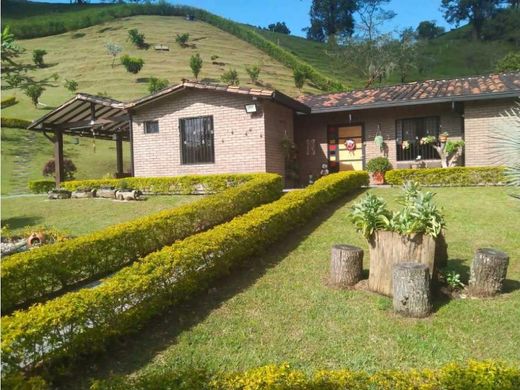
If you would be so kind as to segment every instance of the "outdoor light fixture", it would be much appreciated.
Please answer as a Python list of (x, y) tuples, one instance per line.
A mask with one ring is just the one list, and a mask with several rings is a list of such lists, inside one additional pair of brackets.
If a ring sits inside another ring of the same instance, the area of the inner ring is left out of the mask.
[(252, 104), (247, 104), (245, 105), (245, 109), (246, 113), (256, 113), (257, 111), (257, 105), (254, 103), (250, 103)]

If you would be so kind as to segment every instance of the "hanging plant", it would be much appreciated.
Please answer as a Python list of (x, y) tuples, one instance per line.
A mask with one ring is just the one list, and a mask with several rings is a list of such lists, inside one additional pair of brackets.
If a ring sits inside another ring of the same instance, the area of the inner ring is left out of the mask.
[(384, 144), (384, 140), (382, 135), (376, 135), (374, 139), (375, 144), (381, 149), (382, 149)]
[(410, 144), (409, 141), (405, 140), (402, 143), (402, 149), (405, 150), (409, 149), (410, 148)]

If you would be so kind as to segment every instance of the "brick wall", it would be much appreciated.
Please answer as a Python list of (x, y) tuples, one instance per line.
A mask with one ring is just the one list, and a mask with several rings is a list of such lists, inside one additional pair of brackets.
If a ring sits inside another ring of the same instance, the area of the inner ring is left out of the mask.
[(293, 141), (293, 110), (269, 101), (264, 102), (265, 134), (266, 171), (276, 173), (284, 176), (285, 170), (285, 160), (281, 145), (282, 140), (286, 137)]
[(500, 118), (500, 114), (514, 105), (514, 100), (510, 99), (502, 99), (490, 101), (477, 101), (465, 103), (465, 162), (466, 166), (479, 166), (494, 165), (498, 163), (494, 152), (490, 150), (488, 146), (489, 136), (499, 124)]
[[(437, 104), (410, 106), (391, 108), (362, 110), (351, 112), (350, 123), (362, 123), (364, 128), (364, 138), (365, 162), (375, 157), (386, 155), (394, 166), (397, 166), (395, 137), (396, 131), (396, 120), (415, 117), (440, 116), (440, 124), (443, 131), (448, 131), (452, 139), (460, 139), (462, 135), (462, 119), (459, 113), (452, 111), (450, 103), (445, 104)], [(318, 177), (321, 164), (327, 162), (326, 144), (327, 140), (327, 125), (349, 124), (349, 113), (345, 112), (305, 115), (296, 115), (294, 139), (298, 147), (300, 159), (300, 170), (303, 181), (310, 174)], [(383, 154), (375, 144), (374, 141), (378, 128), (378, 123), (387, 148)], [(308, 140), (315, 140), (315, 154), (307, 153), (307, 146)]]
[[(136, 176), (142, 177), (151, 176), (167, 176), (191, 174), (266, 172), (266, 159), (264, 113), (259, 103), (260, 112), (256, 114), (246, 114), (244, 105), (251, 102), (251, 97), (221, 92), (211, 91), (188, 90), (140, 107), (133, 115), (134, 168)], [(207, 164), (181, 165), (179, 118), (213, 115), (214, 131), (215, 163)], [(151, 134), (144, 134), (143, 121), (157, 120), (159, 124), (159, 133)]]

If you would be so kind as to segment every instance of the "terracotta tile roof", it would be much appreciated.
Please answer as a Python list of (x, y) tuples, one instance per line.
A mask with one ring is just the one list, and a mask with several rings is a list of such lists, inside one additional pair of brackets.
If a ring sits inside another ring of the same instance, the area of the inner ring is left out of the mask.
[(470, 100), (477, 97), (482, 98), (494, 98), (510, 96), (520, 96), (520, 72), (507, 73), (443, 80), (431, 80), (383, 87), (374, 89), (356, 90), (348, 92), (336, 93), (312, 96), (303, 96), (298, 99), (309, 106), (313, 112), (335, 111), (415, 104), (429, 103), (456, 100)]

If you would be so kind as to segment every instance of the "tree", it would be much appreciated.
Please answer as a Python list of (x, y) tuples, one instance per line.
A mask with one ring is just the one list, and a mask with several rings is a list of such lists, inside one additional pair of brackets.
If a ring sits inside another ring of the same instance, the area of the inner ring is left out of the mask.
[(412, 28), (407, 28), (400, 33), (399, 39), (396, 43), (395, 58), (396, 67), (399, 73), (401, 83), (406, 82), (408, 77), (413, 69), (417, 68), (417, 49), (415, 41), (415, 34)]
[(239, 83), (238, 72), (234, 69), (229, 69), (229, 70), (223, 73), (221, 77), (222, 82), (223, 82), (230, 85), (239, 85)]
[(419, 23), (419, 24), (416, 30), (417, 35), (418, 39), (430, 40), (435, 38), (445, 32), (445, 28), (437, 26), (435, 21), (423, 21)]
[(114, 66), (115, 60), (118, 54), (122, 51), (122, 47), (121, 46), (111, 42), (110, 42), (105, 45), (108, 53), (113, 57), (112, 64), (112, 69)]
[(195, 78), (196, 79), (198, 79), (198, 74), (199, 76), (203, 63), (203, 61), (199, 53), (195, 53), (197, 54), (191, 56), (190, 61), (190, 67)]
[(286, 26), (285, 22), (275, 22), (277, 23), (269, 24), (268, 26), (268, 30), (275, 32), (289, 35), (291, 33), (290, 29)]
[(144, 60), (140, 58), (135, 57), (131, 57), (127, 55), (125, 55), (121, 57), (121, 62), (128, 72), (135, 74), (139, 73), (139, 72), (142, 68), (144, 64)]
[(495, 71), (499, 73), (506, 72), (516, 71), (520, 71), (520, 52), (510, 52), (496, 63)]
[(64, 83), (65, 88), (71, 92), (72, 93), (73, 93), (77, 90), (78, 86), (78, 83), (74, 80), (70, 80), (66, 79)]
[(21, 47), (17, 45), (14, 36), (10, 31), (9, 26), (7, 26), (2, 30), (1, 39), (1, 65), (2, 80), (6, 83), (5, 88), (15, 88), (30, 80), (25, 74), (29, 66), (18, 63), (17, 59), (25, 50)]
[(45, 89), (41, 86), (37, 84), (30, 84), (25, 87), (24, 90), (25, 95), (29, 97), (33, 103), (34, 107), (37, 107), (39, 100), (40, 97)]
[(322, 41), (326, 38), (334, 40), (352, 35), (354, 28), (354, 21), (353, 14), (357, 7), (357, 2), (354, 0), (313, 0), (310, 11), (310, 19), (311, 27), (307, 28), (307, 38), (313, 40)]
[(375, 41), (380, 34), (379, 27), (396, 16), (395, 12), (383, 8), (384, 5), (390, 2), (390, 0), (360, 0), (358, 3), (358, 8), (356, 13), (360, 19), (359, 28), (361, 37), (369, 41)]
[(259, 65), (254, 65), (250, 67), (246, 66), (246, 71), (248, 74), (252, 83), (255, 84), (258, 82), (259, 75), (261, 71), (261, 69)]
[(190, 34), (188, 33), (184, 33), (182, 34), (177, 34), (175, 39), (176, 41), (179, 45), (180, 46), (184, 48), (188, 46), (187, 41), (188, 43)]
[(154, 77), (150, 77), (148, 83), (148, 91), (152, 94), (158, 92), (158, 91), (167, 87), (169, 83), (167, 79), (161, 79)]
[(299, 67), (293, 69), (293, 77), (296, 88), (301, 92), (307, 78), (307, 73), (303, 68)]
[(483, 26), (486, 20), (494, 16), (503, 0), (442, 0), (441, 6), (444, 10), (444, 18), (450, 23), (454, 23), (458, 26), (463, 21), (468, 20), (473, 28), (473, 36), (475, 40), (480, 39)]
[[(65, 180), (70, 180), (74, 179), (74, 173), (77, 169), (74, 163), (69, 159), (63, 159), (63, 168)], [(42, 172), (44, 176), (48, 176), (53, 177), (55, 176), (55, 160), (51, 158), (45, 165)]]
[(141, 48), (145, 48), (148, 46), (145, 42), (145, 36), (144, 34), (139, 32), (138, 29), (130, 29), (128, 32), (129, 38), (130, 40), (136, 47)]
[(32, 55), (33, 61), (36, 66), (40, 68), (43, 68), (45, 65), (44, 61), (44, 57), (47, 53), (46, 50), (40, 49), (34, 49)]

